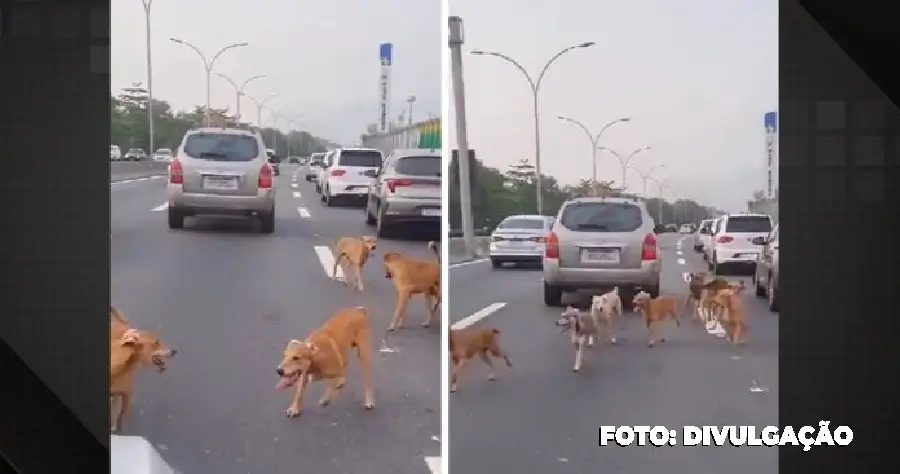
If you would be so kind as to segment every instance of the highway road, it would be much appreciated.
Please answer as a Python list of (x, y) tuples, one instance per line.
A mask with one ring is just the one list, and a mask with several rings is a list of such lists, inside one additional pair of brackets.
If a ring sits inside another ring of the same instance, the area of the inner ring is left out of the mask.
[[(765, 447), (742, 448), (722, 447), (598, 447), (600, 425), (663, 425), (679, 431), (683, 425), (778, 425), (778, 315), (768, 311), (763, 301), (756, 299), (750, 287), (745, 295), (749, 329), (747, 345), (736, 350), (692, 321), (669, 329), (668, 342), (651, 349), (646, 346), (646, 332), (641, 317), (627, 312), (617, 345), (590, 349), (583, 373), (573, 374), (574, 349), (554, 324), (561, 310), (546, 308), (541, 297), (540, 270), (492, 269), (486, 260), (451, 265), (447, 301), (451, 323), (498, 328), (514, 368), (498, 367), (498, 381), (487, 382), (485, 366), (476, 362), (461, 376), (459, 392), (449, 395), (449, 463), (451, 471), (472, 474), (527, 472), (628, 474), (666, 472), (707, 474), (777, 472), (777, 449)], [(663, 263), (662, 294), (686, 295), (685, 272), (704, 268), (702, 259), (679, 234), (665, 234), (660, 238)]]
[[(323, 387), (314, 387), (307, 399), (303, 418), (284, 418), (291, 394), (274, 390), (278, 379), (274, 372), (288, 339), (304, 337), (341, 307), (365, 305), (372, 315), (374, 334), (382, 334), (394, 308), (395, 294), (380, 265), (380, 255), (365, 268), (366, 292), (362, 295), (329, 278), (333, 245), (338, 237), (371, 234), (360, 209), (323, 207), (308, 182), (292, 179), (297, 166), (286, 165), (277, 181), (276, 228), (274, 235), (262, 235), (245, 220), (189, 220), (185, 230), (174, 231), (166, 228), (165, 179), (147, 178), (111, 184), (111, 269), (112, 301), (140, 328), (155, 330), (179, 352), (163, 375), (150, 371), (140, 374), (133, 412), (122, 433), (146, 437), (176, 470), (186, 473), (278, 474), (288, 472), (320, 472), (425, 474), (438, 471), (441, 396), (439, 328), (423, 329), (416, 324), (390, 337), (384, 350), (373, 354), (377, 409), (364, 411), (357, 361), (353, 360), (348, 389), (327, 409), (315, 405)], [(380, 241), (377, 254), (393, 250), (424, 258), (434, 257), (422, 241)], [(410, 322), (425, 313), (425, 303), (410, 305)]]

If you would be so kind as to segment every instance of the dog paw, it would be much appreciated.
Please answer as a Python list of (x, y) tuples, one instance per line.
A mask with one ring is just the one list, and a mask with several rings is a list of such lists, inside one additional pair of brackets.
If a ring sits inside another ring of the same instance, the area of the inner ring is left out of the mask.
[(422, 324), (421, 322), (421, 327), (425, 328), (429, 328), (430, 327), (430, 323), (428, 322), (423, 322)]
[(326, 399), (323, 399), (319, 401), (319, 405), (323, 407), (325, 407), (329, 405), (330, 404), (330, 400)]
[(609, 340), (610, 343), (612, 344), (616, 344), (617, 342), (617, 338), (615, 337), (611, 337)]
[(299, 408), (289, 407), (289, 408), (285, 410), (285, 416), (288, 418), (292, 418), (299, 417), (301, 413)]
[(364, 404), (364, 408), (367, 410), (371, 410), (375, 408), (375, 406), (374, 402), (368, 402)]
[(110, 432), (113, 433), (118, 433), (120, 430), (121, 429), (117, 426), (111, 426), (110, 428)]
[(452, 393), (456, 393), (458, 389), (455, 385), (453, 386), (451, 386), (449, 390), (451, 394)]
[(495, 381), (497, 379), (496, 375), (492, 374), (490, 374), (487, 379), (490, 381)]
[(654, 342), (649, 342), (647, 346), (650, 348), (653, 348), (655, 344)]
[(580, 372), (580, 369), (578, 368), (574, 368), (572, 369), (573, 373), (577, 373), (576, 374)]

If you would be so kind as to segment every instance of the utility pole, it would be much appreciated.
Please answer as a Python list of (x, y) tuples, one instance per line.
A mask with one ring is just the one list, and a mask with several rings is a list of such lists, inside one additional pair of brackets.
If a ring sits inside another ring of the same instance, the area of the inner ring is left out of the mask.
[(457, 16), (449, 16), (448, 21), (449, 34), (448, 43), (451, 53), (451, 71), (455, 108), (456, 130), (458, 145), (458, 169), (460, 192), (461, 221), (466, 257), (475, 258), (474, 237), (474, 230), (472, 210), (470, 182), (469, 155), (466, 120), (465, 97), (461, 46), (464, 42), (463, 31), (463, 20)]

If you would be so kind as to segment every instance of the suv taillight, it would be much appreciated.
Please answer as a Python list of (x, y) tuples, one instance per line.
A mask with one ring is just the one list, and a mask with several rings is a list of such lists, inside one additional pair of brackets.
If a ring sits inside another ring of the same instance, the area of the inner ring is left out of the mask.
[(406, 179), (389, 179), (385, 181), (390, 192), (395, 192), (397, 187), (403, 187), (412, 186), (413, 183), (412, 180)]
[(559, 259), (559, 246), (558, 235), (554, 232), (550, 232), (547, 238), (545, 249), (545, 257), (549, 259)]
[(657, 238), (655, 234), (651, 233), (646, 235), (643, 241), (642, 250), (642, 261), (648, 261), (657, 260), (658, 256)]
[(263, 189), (268, 189), (272, 188), (273, 182), (273, 175), (272, 168), (267, 164), (263, 164), (260, 169), (258, 181), (258, 188)]
[(720, 236), (716, 239), (717, 243), (728, 243), (734, 240), (735, 239), (731, 236), (727, 235), (724, 235)]
[(346, 171), (341, 169), (335, 169), (330, 172), (331, 177), (332, 176), (342, 176), (346, 174)]
[(183, 184), (183, 166), (178, 159), (173, 159), (169, 166), (169, 183), (174, 184)]

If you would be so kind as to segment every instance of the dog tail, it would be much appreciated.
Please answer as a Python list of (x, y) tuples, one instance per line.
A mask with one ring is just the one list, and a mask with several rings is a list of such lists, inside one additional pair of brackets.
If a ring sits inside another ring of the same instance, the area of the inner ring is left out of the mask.
[(441, 258), (440, 251), (439, 247), (435, 241), (429, 241), (427, 245), (429, 249), (431, 249), (434, 253), (439, 264), (440, 262), (441, 264)]
[(127, 320), (121, 313), (117, 308), (111, 305), (110, 308), (110, 317), (115, 319), (123, 323), (128, 324)]

